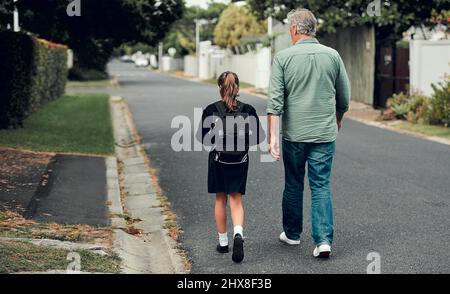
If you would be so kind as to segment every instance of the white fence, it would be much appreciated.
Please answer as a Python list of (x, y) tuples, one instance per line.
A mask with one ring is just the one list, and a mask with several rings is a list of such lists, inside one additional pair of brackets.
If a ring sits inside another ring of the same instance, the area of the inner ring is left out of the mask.
[(183, 70), (183, 68), (184, 64), (183, 59), (174, 58), (169, 56), (164, 56), (161, 61), (162, 69), (161, 67), (162, 71), (167, 72), (172, 71)]
[(232, 71), (238, 74), (240, 80), (253, 85), (256, 85), (256, 72), (255, 70), (257, 66), (257, 59), (254, 54), (247, 54), (245, 55), (228, 55), (221, 59), (217, 60), (215, 66), (216, 72), (216, 76), (223, 72), (228, 71)]
[[(232, 71), (239, 75), (240, 81), (254, 86), (259, 89), (268, 89), (271, 71), (271, 52), (270, 48), (260, 48), (253, 52), (241, 55), (236, 55), (224, 50), (219, 50), (205, 43), (206, 44), (201, 44), (200, 61), (196, 58), (191, 56), (186, 56), (184, 61), (185, 69), (185, 75), (190, 76), (195, 76), (199, 75), (199, 79), (205, 80), (214, 78), (218, 76), (223, 72), (228, 71)], [(196, 70), (198, 66), (200, 66), (200, 71)]]
[(419, 91), (427, 95), (431, 95), (433, 92), (431, 85), (432, 83), (436, 83), (443, 81), (445, 74), (450, 74), (450, 40), (433, 41), (417, 40), (412, 40), (410, 46), (410, 76), (411, 90), (415, 91)]
[(215, 75), (217, 76), (226, 71), (234, 71), (239, 77), (240, 81), (253, 85), (259, 89), (268, 89), (269, 85), (271, 70), (271, 52), (270, 48), (263, 48), (255, 52), (249, 53), (242, 55), (238, 55), (226, 54), (223, 58), (215, 60)]
[(196, 56), (195, 56), (188, 55), (184, 57), (184, 71), (185, 75), (190, 77), (194, 77), (198, 75), (198, 60)]

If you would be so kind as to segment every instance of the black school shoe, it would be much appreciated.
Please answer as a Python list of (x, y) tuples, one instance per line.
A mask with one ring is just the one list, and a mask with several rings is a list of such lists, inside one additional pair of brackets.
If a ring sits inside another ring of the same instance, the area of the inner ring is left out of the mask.
[(236, 235), (234, 238), (233, 252), (232, 259), (235, 263), (240, 263), (243, 261), (244, 257), (244, 242), (243, 238), (240, 234), (236, 234)]
[(217, 252), (222, 253), (222, 254), (229, 253), (229, 248), (228, 244), (227, 246), (221, 246), (219, 245), (221, 244), (217, 245)]

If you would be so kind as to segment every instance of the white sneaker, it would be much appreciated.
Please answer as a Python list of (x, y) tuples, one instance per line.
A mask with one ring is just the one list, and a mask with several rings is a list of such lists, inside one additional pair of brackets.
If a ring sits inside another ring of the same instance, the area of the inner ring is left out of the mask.
[(313, 256), (317, 258), (325, 258), (323, 259), (329, 258), (329, 257), (331, 254), (331, 246), (327, 244), (323, 244), (315, 248), (314, 253), (313, 251)]
[(298, 245), (300, 244), (300, 240), (292, 240), (288, 238), (287, 237), (285, 233), (284, 231), (283, 234), (282, 232), (279, 238), (280, 241), (289, 245)]

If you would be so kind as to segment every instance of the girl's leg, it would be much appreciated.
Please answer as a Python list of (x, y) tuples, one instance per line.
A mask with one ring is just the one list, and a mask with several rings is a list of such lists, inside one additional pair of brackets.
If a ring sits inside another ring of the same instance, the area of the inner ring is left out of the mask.
[(234, 228), (233, 247), (233, 251), (232, 260), (237, 263), (243, 262), (244, 257), (244, 246), (243, 233), (244, 215), (244, 211), (242, 199), (242, 194), (238, 193), (230, 194), (230, 206)]
[(215, 210), (215, 217), (217, 230), (219, 234), (223, 234), (227, 232), (227, 215), (226, 211), (227, 205), (227, 195), (224, 193), (217, 193), (216, 195)]
[(219, 244), (217, 247), (217, 251), (220, 253), (229, 253), (228, 245), (227, 224), (227, 215), (226, 211), (227, 203), (227, 195), (224, 193), (216, 193), (215, 213), (216, 225), (219, 237)]
[(238, 193), (232, 193), (234, 194), (230, 194), (230, 206), (232, 219), (234, 227), (238, 226), (242, 228), (244, 224), (244, 211), (242, 198), (242, 194)]

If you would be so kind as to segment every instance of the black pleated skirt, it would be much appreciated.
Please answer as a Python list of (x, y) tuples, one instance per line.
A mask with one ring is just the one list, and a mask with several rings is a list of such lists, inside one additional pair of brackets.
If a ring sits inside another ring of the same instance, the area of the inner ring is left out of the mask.
[(235, 165), (228, 165), (216, 162), (214, 159), (214, 152), (210, 152), (209, 156), (208, 173), (208, 193), (224, 193), (228, 194), (237, 193), (246, 194), (246, 188), (249, 163), (248, 161), (244, 163)]

